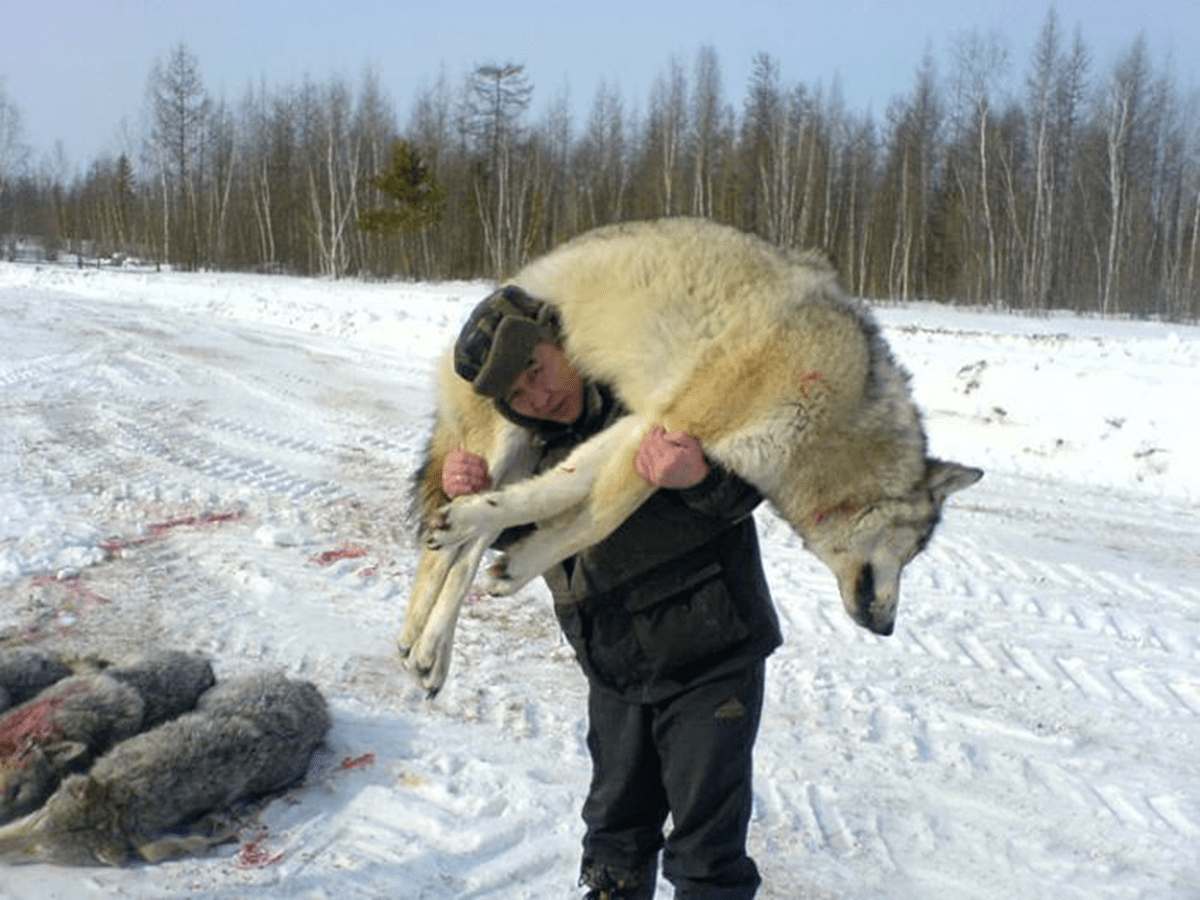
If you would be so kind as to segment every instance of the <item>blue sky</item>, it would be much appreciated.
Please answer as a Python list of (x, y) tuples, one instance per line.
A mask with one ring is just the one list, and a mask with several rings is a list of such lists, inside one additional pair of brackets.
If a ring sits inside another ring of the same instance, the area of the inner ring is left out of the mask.
[(715, 47), (725, 82), (725, 99), (740, 107), (754, 54), (765, 51), (779, 61), (784, 82), (830, 83), (837, 77), (850, 108), (882, 114), (892, 98), (906, 92), (924, 53), (930, 49), (943, 72), (950, 64), (949, 46), (957, 34), (996, 32), (1006, 43), (1017, 71), (1022, 74), (1051, 5), (1068, 35), (1078, 24), (1095, 59), (1093, 72), (1104, 72), (1143, 30), (1156, 70), (1170, 57), (1181, 89), (1200, 89), (1200, 0), (936, 0), (921, 3), (869, 0), (691, 0), (687, 2), (543, 0), (321, 0), (60, 0), (48, 8), (31, 3), (12, 4), (0, 19), (0, 82), (9, 101), (22, 110), (26, 139), (40, 161), (60, 141), (74, 166), (121, 149), (121, 123), (138, 136), (145, 87), (152, 64), (182, 40), (197, 57), (206, 88), (236, 105), (253, 82), (281, 88), (310, 76), (319, 83), (336, 73), (357, 84), (366, 65), (374, 67), (404, 126), (416, 89), (435, 80), (443, 68), (454, 84), (477, 63), (508, 60), (524, 63), (535, 88), (534, 107), (567, 89), (579, 123), (602, 79), (620, 88), (628, 108), (642, 105), (674, 54), (689, 73), (699, 46)]

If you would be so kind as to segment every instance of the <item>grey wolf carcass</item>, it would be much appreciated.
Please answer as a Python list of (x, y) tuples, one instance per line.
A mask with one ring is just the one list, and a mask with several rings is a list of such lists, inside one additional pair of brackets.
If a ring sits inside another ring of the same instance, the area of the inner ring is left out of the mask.
[(269, 794), (283, 789), (302, 778), (313, 754), (332, 725), (324, 698), (313, 684), (273, 675), (258, 675), (222, 682), (205, 693), (194, 710), (117, 744), (85, 774), (69, 776), (39, 810), (0, 829), (0, 861), (11, 863), (43, 861), (75, 865), (125, 863), (134, 854), (152, 863), (231, 839), (234, 831), (215, 818), (236, 800)]
[(193, 708), (201, 694), (215, 683), (211, 666), (204, 658), (177, 651), (166, 651), (127, 664), (61, 679), (0, 718), (0, 824), (38, 808), (68, 773), (85, 770), (92, 760), (112, 745)]

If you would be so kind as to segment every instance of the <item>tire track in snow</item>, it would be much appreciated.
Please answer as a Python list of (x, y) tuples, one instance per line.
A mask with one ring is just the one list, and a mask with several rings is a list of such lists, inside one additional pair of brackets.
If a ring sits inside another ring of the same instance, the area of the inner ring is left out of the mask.
[[(205, 416), (203, 407), (190, 407), (162, 400), (111, 424), (118, 443), (142, 463), (156, 462), (167, 468), (179, 468), (205, 475), (222, 485), (241, 486), (298, 500), (312, 497), (325, 500), (335, 500), (350, 496), (350, 492), (329, 479), (317, 478), (305, 473), (329, 467), (330, 450), (308, 441), (301, 441), (279, 431), (225, 419), (212, 420)], [(293, 464), (286, 469), (274, 460), (283, 460)]]
[[(1163, 723), (1177, 722), (1194, 731), (1200, 684), (1180, 677), (1198, 649), (1178, 613), (1187, 596), (1145, 574), (1127, 575), (982, 550), (951, 535), (939, 537), (906, 575), (899, 633), (886, 642), (831, 624), (821, 613), (843, 614), (830, 587), (813, 606), (782, 610), (793, 641), (861, 641), (870, 670), (865, 676), (820, 665), (773, 664), (768, 708), (786, 731), (801, 735), (798, 777), (809, 776), (804, 792), (787, 787), (781, 770), (757, 799), (765, 828), (798, 834), (815, 853), (869, 860), (881, 870), (935, 877), (938, 869), (904, 859), (894, 846), (925, 846), (933, 859), (939, 846), (972, 831), (984, 836), (965, 843), (995, 846), (994, 859), (979, 859), (980, 870), (1025, 858), (1036, 843), (1046, 848), (1072, 831), (1070, 822), (1101, 817), (1111, 820), (1114, 842), (1139, 840), (1144, 833), (1191, 841), (1200, 828), (1200, 805), (1160, 782), (1132, 791), (1118, 772), (1136, 767), (1136, 760), (1106, 754), (1104, 728), (1151, 716)], [(900, 811), (914, 802), (905, 789), (881, 783), (872, 794), (846, 793), (842, 773), (826, 769), (817, 780), (803, 765), (806, 744), (818, 759), (845, 755), (847, 766), (897, 770), (897, 779), (922, 796), (918, 820)], [(789, 594), (818, 582), (804, 568), (787, 583)], [(933, 696), (908, 698), (907, 684), (933, 685)], [(1075, 710), (1109, 709), (1104, 722), (1092, 722)], [(1081, 858), (1107, 855), (1107, 847), (1080, 848)], [(1026, 784), (1026, 792), (999, 801), (1014, 784)], [(1040, 818), (1039, 838), (1028, 833), (1030, 817)], [(1006, 715), (1015, 694), (1027, 699)], [(950, 782), (926, 787), (930, 775)], [(763, 725), (766, 734), (781, 726), (777, 721)], [(784, 763), (772, 757), (765, 768)]]
[[(1200, 685), (1178, 680), (1178, 659), (1200, 651), (1200, 644), (1173, 612), (1186, 602), (1182, 594), (1140, 573), (1136, 579), (1103, 570), (1088, 572), (1077, 565), (1021, 560), (992, 551), (981, 552), (940, 541), (921, 570), (933, 568), (938, 575), (917, 574), (919, 587), (941, 595), (932, 602), (939, 607), (966, 598), (986, 597), (1007, 615), (1002, 619), (982, 618), (967, 629), (927, 631), (912, 627), (904, 635), (919, 651), (940, 662), (995, 671), (999, 665), (1049, 689), (1072, 691), (1093, 699), (1145, 706), (1168, 715), (1197, 716)], [(1027, 617), (1065, 627), (1087, 638), (1080, 646), (1090, 653), (1016, 645), (1002, 633)], [(1133, 609), (1153, 610), (1160, 600), (1169, 606), (1162, 625), (1132, 614)], [(975, 585), (956, 584), (946, 577), (946, 571), (970, 571)], [(1109, 596), (1136, 602), (1118, 605), (1108, 601)], [(1136, 659), (1139, 665), (1120, 667), (1121, 660)]]
[(0, 387), (9, 392), (32, 384), (41, 393), (40, 385), (50, 378), (65, 372), (75, 371), (89, 360), (89, 355), (85, 352), (58, 353), (23, 359), (15, 363), (0, 364)]

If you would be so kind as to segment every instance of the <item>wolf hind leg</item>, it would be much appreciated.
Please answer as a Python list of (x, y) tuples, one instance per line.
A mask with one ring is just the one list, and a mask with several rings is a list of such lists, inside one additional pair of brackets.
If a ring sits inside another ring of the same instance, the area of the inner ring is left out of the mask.
[[(485, 531), (461, 541), (440, 545), (430, 541), (429, 534), (436, 534), (436, 526), (427, 522), (425, 545), (420, 556), (412, 594), (397, 641), (399, 654), (406, 667), (415, 672), (431, 697), (440, 690), (448, 673), (453, 635), (458, 614), (484, 553), (500, 532)], [(535, 458), (535, 449), (524, 432), (514, 426), (503, 426), (493, 437), (491, 449), (487, 455), (490, 473), (497, 484), (522, 476), (530, 470)], [(444, 457), (436, 457), (428, 464), (434, 485), (427, 487), (426, 493), (440, 492), (440, 475)]]
[(423, 626), (410, 646), (404, 660), (406, 666), (417, 675), (419, 682), (431, 698), (435, 696), (444, 684), (449, 671), (454, 633), (461, 607), (469, 590), (483, 554), (498, 534), (485, 534), (467, 546), (445, 551), (440, 555), (453, 556), (446, 566), (445, 575)]
[[(238, 830), (221, 814), (210, 814), (186, 827), (183, 833), (156, 837), (152, 839), (139, 836), (134, 839), (133, 843), (137, 853), (146, 862), (157, 863), (197, 853), (219, 844), (232, 842), (238, 840)], [(105, 859), (111, 865), (119, 865), (121, 861)]]
[(399, 653), (402, 659), (406, 659), (425, 626), (451, 566), (461, 551), (461, 547), (443, 551), (436, 551), (424, 549), (420, 552), (412, 595), (406, 608), (404, 622), (396, 640)]

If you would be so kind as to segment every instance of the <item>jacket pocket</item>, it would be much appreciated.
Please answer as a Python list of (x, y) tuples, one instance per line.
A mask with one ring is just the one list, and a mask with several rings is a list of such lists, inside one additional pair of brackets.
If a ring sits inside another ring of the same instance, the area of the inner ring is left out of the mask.
[(649, 591), (632, 593), (627, 602), (631, 616), (634, 635), (651, 670), (651, 680), (668, 676), (685, 680), (698, 673), (704, 664), (717, 661), (716, 657), (744, 642), (750, 635), (750, 629), (739, 613), (722, 575), (720, 563), (714, 563), (692, 573), (669, 595)]

